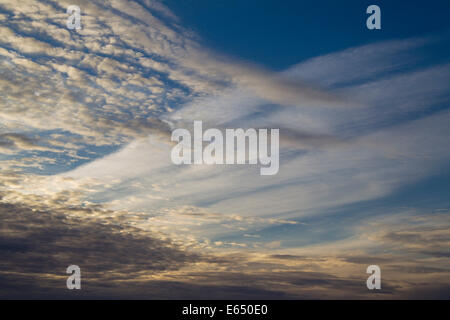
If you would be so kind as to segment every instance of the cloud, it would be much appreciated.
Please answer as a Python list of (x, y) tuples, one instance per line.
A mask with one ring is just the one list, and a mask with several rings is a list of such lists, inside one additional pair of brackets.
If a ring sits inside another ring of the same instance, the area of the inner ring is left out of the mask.
[(438, 42), (443, 39), (431, 38), (412, 38), (410, 39), (392, 40), (355, 47), (313, 58), (298, 64), (283, 73), (289, 77), (313, 83), (326, 87), (335, 87), (350, 86), (353, 84), (361, 82), (369, 82), (375, 79), (400, 70), (405, 70), (415, 65), (421, 59), (411, 51)]
[[(79, 207), (80, 215), (73, 215), (74, 208), (67, 207), (51, 211), (54, 205), (48, 204), (48, 210), (30, 203), (21, 205), (2, 202), (0, 206), (1, 224), (0, 250), (4, 258), (0, 264), (1, 296), (5, 298), (166, 298), (206, 298), (205, 291), (212, 298), (269, 298), (273, 299), (314, 298), (382, 298), (422, 297), (415, 294), (417, 287), (422, 287), (435, 297), (443, 298), (449, 271), (444, 257), (431, 256), (417, 257), (407, 248), (416, 243), (426, 252), (433, 250), (433, 242), (424, 248), (422, 241), (405, 242), (398, 246), (398, 237), (391, 237), (393, 233), (401, 234), (426, 230), (436, 241), (443, 235), (448, 238), (448, 221), (445, 215), (438, 215), (424, 226), (418, 227), (414, 223), (424, 218), (428, 219), (426, 215), (401, 215), (402, 219), (390, 218), (382, 222), (378, 219), (365, 225), (367, 231), (359, 232), (359, 239), (382, 236), (377, 240), (366, 243), (369, 247), (359, 246), (359, 255), (354, 253), (354, 240), (336, 251), (336, 246), (331, 244), (320, 247), (305, 247), (300, 250), (277, 254), (263, 253), (225, 252), (194, 253), (164, 238), (163, 234), (150, 232), (125, 224), (118, 224), (117, 215), (112, 213), (111, 218), (96, 219), (96, 212), (104, 209), (97, 207)], [(365, 289), (365, 268), (367, 263), (378, 263), (383, 269), (383, 291), (375, 294)], [(65, 268), (72, 264), (80, 265), (82, 272), (82, 290), (76, 295), (65, 288)], [(382, 241), (385, 248), (395, 246), (396, 250), (386, 257), (384, 253), (370, 253), (370, 247), (379, 247), (378, 241)], [(440, 281), (430, 285), (438, 277)]]
[[(3, 159), (3, 167), (20, 167), (27, 172), (33, 168), (16, 162), (21, 158), (28, 159), (39, 154), (44, 160), (49, 152), (61, 153), (56, 164), (43, 160), (33, 169), (59, 171), (67, 170), (119, 148), (135, 139), (152, 134), (167, 138), (171, 130), (167, 123), (162, 121), (165, 115), (197, 97), (209, 95), (234, 86), (243, 86), (269, 99), (291, 101), (295, 99), (329, 100), (328, 94), (280, 77), (262, 68), (233, 60), (212, 52), (201, 45), (198, 37), (180, 25), (177, 17), (163, 4), (153, 1), (132, 2), (128, 1), (83, 1), (79, 3), (82, 11), (82, 30), (72, 32), (66, 28), (66, 7), (72, 3), (64, 0), (54, 4), (25, 0), (18, 4), (2, 1), (0, 7), (8, 22), (1, 27), (0, 54), (3, 58), (0, 67), (2, 78), (0, 82), (0, 122), (2, 138), (1, 154), (9, 156)], [(24, 133), (30, 136), (40, 136), (39, 143), (26, 142), (12, 136)], [(281, 97), (277, 90), (285, 90)]]

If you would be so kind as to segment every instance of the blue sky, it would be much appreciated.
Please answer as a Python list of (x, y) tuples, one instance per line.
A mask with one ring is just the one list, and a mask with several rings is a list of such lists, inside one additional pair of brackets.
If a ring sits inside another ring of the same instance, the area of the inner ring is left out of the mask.
[[(93, 0), (77, 1), (82, 13), (82, 30), (66, 29), (68, 1), (25, 0), (19, 5), (0, 0), (0, 215), (5, 223), (0, 226), (0, 252), (7, 258), (0, 268), (0, 297), (52, 297), (71, 297), (59, 283), (66, 264), (78, 264), (91, 279), (85, 297), (201, 298), (209, 291), (208, 298), (423, 298), (426, 294), (448, 299), (450, 286), (448, 274), (450, 239), (449, 201), (450, 119), (450, 23), (447, 18), (450, 5), (445, 1), (345, 1), (214, 1)], [(274, 176), (260, 176), (258, 166), (174, 165), (170, 159), (172, 130), (191, 127), (195, 120), (203, 121), (204, 128), (280, 128), (280, 171)], [(385, 275), (382, 293), (367, 292), (365, 270), (369, 264), (379, 264)], [(366, 29), (366, 6), (376, 3), (381, 7), (381, 30)]]
[[(432, 34), (449, 33), (450, 25), (447, 16), (450, 5), (447, 1), (434, 0), (428, 1), (417, 0), (405, 2), (397, 1), (375, 1), (348, 0), (344, 2), (323, 0), (313, 1), (282, 1), (281, 3), (272, 1), (241, 1), (237, 0), (225, 1), (192, 0), (182, 1), (168, 0), (167, 4), (182, 20), (190, 28), (200, 35), (206, 45), (222, 52), (254, 62), (275, 70), (282, 70), (305, 59), (350, 47), (367, 44), (376, 41), (414, 36), (426, 36)], [(382, 30), (372, 31), (364, 27), (367, 18), (366, 9), (370, 4), (378, 4), (382, 9)]]

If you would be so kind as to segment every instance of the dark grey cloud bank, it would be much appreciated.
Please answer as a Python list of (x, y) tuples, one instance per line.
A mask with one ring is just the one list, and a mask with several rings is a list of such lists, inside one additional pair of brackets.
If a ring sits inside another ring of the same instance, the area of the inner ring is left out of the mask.
[[(396, 255), (377, 259), (377, 255), (364, 254), (349, 256), (343, 255), (338, 259), (316, 256), (280, 254), (267, 255), (256, 259), (247, 253), (233, 254), (195, 253), (155, 234), (124, 224), (118, 224), (118, 218), (100, 220), (88, 218), (103, 208), (93, 205), (84, 207), (66, 207), (67, 212), (82, 210), (83, 218), (61, 213), (62, 210), (44, 210), (43, 206), (7, 203), (3, 201), (0, 205), (0, 299), (24, 298), (47, 299), (99, 298), (110, 299), (283, 299), (362, 298), (449, 298), (450, 289), (445, 283), (424, 285), (416, 276), (435, 274), (442, 277), (450, 271), (436, 265), (432, 267), (420, 263), (410, 264), (406, 256)], [(365, 287), (366, 276), (365, 267), (374, 260), (385, 266), (382, 291), (376, 293), (370, 292)], [(80, 265), (82, 272), (82, 290), (71, 290), (66, 289), (66, 267), (73, 264)], [(326, 266), (331, 263), (337, 266), (346, 262), (345, 268), (353, 267), (361, 272), (352, 275), (338, 275), (330, 273)], [(419, 285), (409, 287), (394, 278), (401, 273), (410, 275), (410, 281)], [(415, 251), (428, 251), (433, 248), (426, 247), (421, 240)], [(392, 233), (381, 235), (382, 241), (391, 241)], [(443, 238), (433, 233), (431, 241)], [(417, 239), (409, 237), (413, 246)], [(64, 201), (53, 198), (53, 203)], [(446, 235), (447, 228), (441, 228)], [(49, 200), (42, 197), (43, 203)]]
[[(5, 299), (31, 299), (102, 298), (110, 299), (119, 298), (133, 299), (190, 298), (289, 298), (289, 294), (255, 287), (239, 285), (219, 286), (144, 278), (176, 270), (191, 264), (202, 262), (225, 262), (210, 256), (201, 255), (186, 251), (167, 240), (158, 239), (133, 228), (75, 218), (56, 212), (36, 210), (26, 206), (0, 203), (0, 226), (0, 298)], [(82, 274), (82, 289), (71, 291), (66, 288), (66, 267), (73, 264), (80, 265)], [(85, 209), (85, 214), (93, 213), (91, 209)]]
[(102, 297), (103, 287), (108, 292), (108, 288), (116, 287), (118, 281), (126, 279), (143, 271), (149, 275), (165, 271), (177, 269), (186, 264), (199, 260), (199, 256), (181, 250), (168, 241), (141, 235), (139, 231), (132, 228), (115, 225), (104, 225), (98, 222), (91, 222), (46, 211), (34, 211), (30, 208), (9, 204), (0, 204), (1, 221), (0, 226), (0, 253), (2, 257), (0, 264), (1, 285), (0, 296), (4, 298), (13, 297), (58, 297), (72, 296), (65, 286), (65, 270), (69, 265), (76, 264), (82, 268), (83, 288), (81, 295)]

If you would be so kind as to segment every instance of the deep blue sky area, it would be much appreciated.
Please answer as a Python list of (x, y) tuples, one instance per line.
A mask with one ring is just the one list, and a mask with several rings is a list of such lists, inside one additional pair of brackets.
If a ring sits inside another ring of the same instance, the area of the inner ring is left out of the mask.
[[(274, 70), (281, 70), (308, 58), (346, 48), (386, 39), (393, 39), (433, 34), (448, 34), (450, 27), (450, 0), (419, 0), (411, 1), (389, 0), (355, 0), (339, 1), (333, 0), (297, 1), (285, 0), (277, 1), (251, 0), (165, 0), (165, 2), (174, 13), (181, 18), (181, 24), (190, 28), (200, 35), (205, 45), (219, 52), (260, 64)], [(366, 25), (366, 9), (371, 3), (381, 7), (382, 30), (367, 30)]]

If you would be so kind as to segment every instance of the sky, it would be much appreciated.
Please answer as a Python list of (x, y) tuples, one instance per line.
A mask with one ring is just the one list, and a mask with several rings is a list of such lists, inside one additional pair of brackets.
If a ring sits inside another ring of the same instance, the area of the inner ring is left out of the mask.
[[(450, 5), (445, 1), (311, 1), (187, 1), (119, 0), (64, 1), (0, 0), (0, 293), (2, 298), (268, 299), (450, 299), (450, 169), (450, 104), (450, 21), (446, 18)], [(170, 158), (174, 128), (191, 128), (195, 120), (202, 120), (204, 128), (278, 128), (280, 132), (280, 169), (276, 175), (261, 176), (257, 165), (174, 165)], [(381, 30), (366, 29), (366, 8), (373, 3), (381, 8)], [(70, 264), (81, 267), (82, 290), (68, 290), (66, 269)], [(367, 290), (367, 266), (380, 266), (382, 290)], [(68, 5), (81, 7), (81, 30), (67, 29)]]

